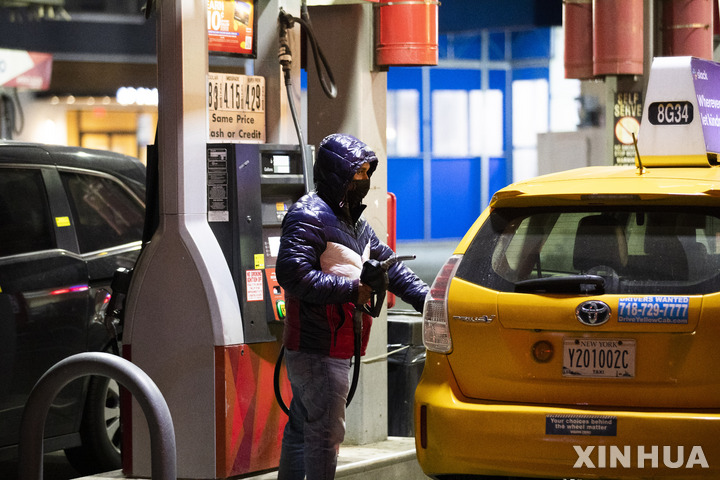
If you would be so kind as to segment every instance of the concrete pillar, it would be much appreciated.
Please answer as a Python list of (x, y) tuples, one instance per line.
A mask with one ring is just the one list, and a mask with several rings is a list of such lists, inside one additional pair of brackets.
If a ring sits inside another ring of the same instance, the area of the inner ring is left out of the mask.
[[(374, 69), (373, 8), (371, 4), (342, 5), (311, 7), (309, 11), (317, 39), (330, 65), (336, 81), (338, 94), (334, 101), (326, 97), (318, 80), (317, 72), (308, 51), (308, 142), (317, 145), (327, 135), (340, 132), (352, 134), (369, 145), (378, 154), (379, 166), (372, 178), (372, 189), (367, 198), (368, 207), (364, 214), (382, 241), (387, 235), (387, 209), (386, 205), (387, 185), (386, 118), (387, 73)], [(383, 360), (362, 365), (358, 389), (347, 413), (346, 444), (364, 444), (387, 439), (387, 361)], [(382, 315), (374, 321), (366, 358), (373, 357), (387, 352), (387, 318), (384, 309)]]

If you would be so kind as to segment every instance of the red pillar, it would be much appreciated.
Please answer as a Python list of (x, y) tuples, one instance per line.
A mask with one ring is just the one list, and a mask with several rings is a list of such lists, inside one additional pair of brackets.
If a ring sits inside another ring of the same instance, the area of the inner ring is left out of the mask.
[(643, 73), (643, 30), (644, 26), (643, 15), (643, 0), (593, 0), (593, 39), (594, 75), (617, 75), (621, 74), (638, 75)]
[(592, 0), (565, 0), (563, 4), (564, 52), (565, 78), (576, 79), (588, 79), (593, 78), (593, 38), (592, 33), (593, 27)]
[(662, 29), (663, 39), (663, 55), (668, 56), (693, 56), (709, 60), (713, 60), (713, 6), (714, 0), (664, 0), (663, 5), (663, 25)]

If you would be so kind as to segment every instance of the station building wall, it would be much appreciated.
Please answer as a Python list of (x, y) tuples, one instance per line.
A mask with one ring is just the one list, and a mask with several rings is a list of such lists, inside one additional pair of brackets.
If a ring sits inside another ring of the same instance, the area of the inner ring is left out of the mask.
[[(512, 182), (537, 175), (537, 134), (547, 132), (551, 124), (553, 62), (563, 59), (558, 47), (558, 27), (546, 28), (490, 30), (441, 35), (439, 41), (439, 64), (433, 67), (390, 67), (388, 74), (388, 190), (397, 196), (397, 235), (399, 241), (459, 239), (486, 206), (496, 191)], [(570, 118), (560, 129), (574, 129), (574, 118)], [(578, 115), (572, 111), (561, 115), (572, 117)], [(564, 96), (576, 94), (570, 89)]]

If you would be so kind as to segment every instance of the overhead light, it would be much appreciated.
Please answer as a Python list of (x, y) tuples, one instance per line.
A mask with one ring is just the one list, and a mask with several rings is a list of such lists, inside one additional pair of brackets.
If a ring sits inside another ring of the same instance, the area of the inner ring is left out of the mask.
[(145, 105), (158, 106), (158, 92), (157, 88), (146, 88), (142, 87), (138, 88), (130, 87), (120, 87), (116, 93), (116, 100), (121, 105)]

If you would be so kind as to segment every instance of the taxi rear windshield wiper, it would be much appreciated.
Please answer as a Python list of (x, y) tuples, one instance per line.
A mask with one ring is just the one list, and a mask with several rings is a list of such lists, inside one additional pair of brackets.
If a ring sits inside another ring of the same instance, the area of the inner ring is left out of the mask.
[(553, 277), (549, 277), (525, 280), (515, 283), (515, 292), (520, 293), (566, 293), (570, 294), (574, 293), (599, 295), (605, 293), (605, 281), (603, 277), (596, 275), (568, 275), (570, 276)]

